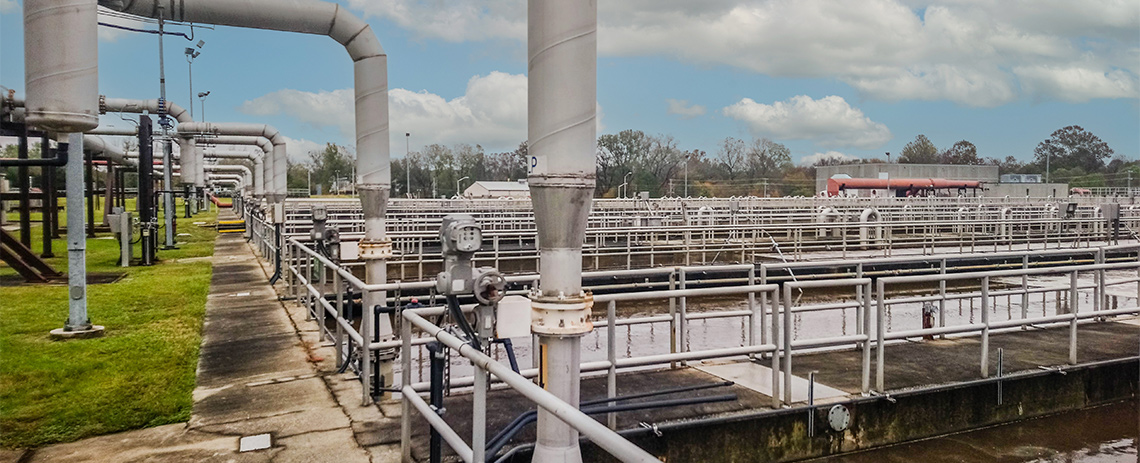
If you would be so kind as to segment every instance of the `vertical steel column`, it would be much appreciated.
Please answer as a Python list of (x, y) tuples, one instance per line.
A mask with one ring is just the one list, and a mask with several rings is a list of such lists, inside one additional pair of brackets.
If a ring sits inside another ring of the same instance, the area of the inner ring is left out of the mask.
[(84, 182), (84, 174), (83, 133), (69, 133), (68, 138), (68, 161), (66, 166), (67, 210), (67, 233), (69, 264), (68, 278), (69, 294), (69, 316), (63, 331), (85, 331), (93, 328), (87, 313), (86, 276), (86, 239), (84, 227), (84, 198), (83, 194)]
[[(1028, 318), (1029, 295), (1028, 288), (1028, 276), (1024, 273), (1022, 276), (1022, 287), (1021, 310), (1021, 315), (1023, 320)], [(1022, 256), (1022, 269), (1026, 271), (1029, 267), (1029, 256), (1028, 252)], [(1023, 330), (1025, 327), (1023, 324)]]

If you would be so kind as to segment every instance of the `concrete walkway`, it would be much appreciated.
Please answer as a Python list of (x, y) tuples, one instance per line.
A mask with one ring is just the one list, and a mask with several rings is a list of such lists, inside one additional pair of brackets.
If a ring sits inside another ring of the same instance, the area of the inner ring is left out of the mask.
[[(331, 462), (342, 463), (399, 461), (398, 426), (398, 418), (385, 417), (378, 406), (361, 406), (361, 386), (347, 374), (336, 374), (332, 348), (317, 346), (316, 323), (305, 321), (305, 311), (296, 304), (279, 302), (277, 291), (266, 282), (273, 269), (263, 264), (239, 233), (218, 235), (213, 258), (213, 275), (206, 310), (192, 416), (188, 423), (174, 424), (97, 437), (37, 449), (22, 455), (0, 455), (21, 462), (143, 462), (207, 461), (230, 462)], [(269, 448), (241, 452), (242, 437), (263, 442), (267, 433)], [(382, 407), (398, 413), (398, 406)]]

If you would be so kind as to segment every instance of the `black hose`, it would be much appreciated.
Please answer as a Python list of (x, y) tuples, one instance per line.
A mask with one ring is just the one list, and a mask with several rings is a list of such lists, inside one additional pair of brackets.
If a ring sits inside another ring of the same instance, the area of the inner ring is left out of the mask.
[[(617, 402), (657, 396), (730, 386), (735, 384), (731, 381), (659, 390), (629, 395), (597, 399), (580, 403), (579, 408), (611, 402)], [(519, 415), (502, 430), (489, 440), (488, 449), (498, 443), (498, 449), (519, 431), (517, 429), (533, 421), (537, 414), (537, 410), (530, 410)], [(494, 455), (491, 451), (487, 455)]]

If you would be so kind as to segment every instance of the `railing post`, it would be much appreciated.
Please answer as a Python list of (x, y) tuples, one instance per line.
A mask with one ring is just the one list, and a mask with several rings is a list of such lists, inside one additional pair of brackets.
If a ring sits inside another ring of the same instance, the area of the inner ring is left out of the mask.
[(344, 333), (342, 325), (340, 322), (344, 317), (344, 289), (341, 280), (341, 276), (338, 270), (333, 275), (333, 285), (336, 292), (336, 311), (335, 336), (334, 340), (336, 351), (336, 364), (338, 368), (343, 364)]
[[(856, 334), (867, 334), (864, 330), (863, 321), (866, 316), (866, 312), (862, 306), (856, 306), (856, 318), (855, 322), (856, 328)], [(856, 301), (862, 301), (864, 297), (864, 290), (863, 285), (856, 285)], [(863, 263), (858, 263), (856, 266), (856, 278), (863, 278), (864, 268)]]
[[(669, 310), (670, 320), (669, 324), (670, 328), (670, 353), (677, 353), (678, 326), (676, 305), (677, 297), (669, 297)], [(676, 290), (676, 272), (675, 270), (669, 274), (669, 290)], [(678, 364), (674, 361), (670, 363), (670, 368), (676, 368)]]
[(771, 336), (772, 342), (776, 347), (771, 356), (772, 392), (772, 408), (780, 408), (781, 403), (780, 396), (780, 384), (779, 377), (780, 373), (779, 322), (779, 298), (778, 290), (774, 290), (771, 299), (773, 303), (771, 307)]
[[(607, 376), (607, 398), (612, 398), (616, 396), (616, 302), (612, 300), (608, 302), (607, 311), (607, 358), (609, 362), (609, 366)], [(616, 413), (607, 413), (607, 423), (610, 429), (617, 429)], [(613, 406), (616, 402), (608, 402), (608, 406)]]
[[(1022, 274), (1022, 297), (1021, 301), (1022, 317), (1023, 320), (1028, 318), (1029, 295), (1028, 288), (1028, 278), (1027, 274)], [(1027, 252), (1022, 259), (1022, 270), (1028, 270), (1029, 266), (1029, 253)], [(1022, 329), (1026, 328), (1023, 324)]]
[[(411, 323), (405, 319), (401, 319), (401, 330), (402, 351), (401, 360), (401, 389), (411, 385), (411, 366), (412, 348)], [(407, 397), (402, 397), (401, 406), (401, 458), (403, 463), (413, 463), (411, 451), (412, 444), (411, 437), (411, 407)], [(338, 344), (337, 352), (339, 365), (340, 348)], [(338, 305), (341, 298), (338, 290)], [(340, 326), (338, 322), (338, 337), (340, 332)]]
[(884, 352), (885, 316), (885, 302), (884, 298), (885, 286), (883, 279), (877, 280), (876, 303), (877, 330), (876, 337), (876, 390), (881, 393), (885, 391), (885, 373), (884, 368), (885, 356)]
[[(1098, 268), (1094, 273), (1095, 282), (1093, 304), (1093, 312), (1105, 309), (1104, 301), (1105, 283), (1105, 272), (1103, 268)], [(1095, 255), (1095, 263), (1102, 266), (1105, 262), (1105, 255), (1104, 248), (1098, 248)]]
[(872, 291), (871, 284), (869, 281), (864, 285), (859, 286), (862, 290), (862, 298), (863, 318), (861, 319), (863, 334), (869, 338), (862, 343), (862, 393), (866, 394), (870, 392), (870, 368), (871, 362), (869, 333), (871, 328), (869, 314), (871, 303), (871, 297)]
[[(680, 352), (689, 352), (688, 331), (687, 306), (687, 296), (681, 296), (679, 302), (680, 346)], [(681, 267), (679, 274), (679, 283), (682, 290), (686, 289), (686, 270)], [(687, 365), (688, 361), (682, 361), (681, 365)]]
[(1078, 310), (1078, 271), (1073, 271), (1070, 276), (1070, 314), (1072, 317), (1070, 321), (1069, 359), (1069, 364), (1077, 364), (1077, 332)]
[(983, 276), (981, 280), (981, 298), (982, 324), (983, 324), (981, 340), (981, 365), (980, 372), (982, 378), (989, 378), (989, 365), (988, 361), (989, 349), (989, 336), (990, 328), (989, 311), (990, 307), (989, 294), (989, 276)]
[[(940, 294), (939, 307), (939, 327), (945, 327), (946, 325), (946, 285), (945, 276), (947, 272), (947, 258), (941, 258), (940, 263), (939, 296)], [(943, 334), (940, 338), (945, 339), (947, 335)]]
[(325, 300), (325, 295), (328, 291), (328, 287), (327, 274), (329, 269), (322, 263), (320, 268), (321, 273), (320, 278), (320, 295), (317, 301), (317, 315), (319, 326), (318, 334), (321, 341), (324, 341), (324, 332), (327, 312), (324, 306)]
[[(756, 346), (758, 341), (757, 328), (757, 323), (762, 317), (760, 309), (756, 303), (755, 293), (751, 291), (748, 294), (748, 308), (750, 312), (748, 319), (749, 324), (748, 331), (748, 338), (749, 346)], [(748, 269), (748, 286), (754, 286), (756, 282), (755, 267), (753, 266)], [(754, 354), (749, 357), (755, 357)]]
[(784, 293), (783, 297), (784, 301), (783, 339), (782, 341), (784, 353), (784, 387), (783, 394), (785, 403), (792, 404), (792, 374), (791, 365), (792, 355), (791, 348), (792, 326), (792, 312), (791, 283), (785, 283), (783, 289)]

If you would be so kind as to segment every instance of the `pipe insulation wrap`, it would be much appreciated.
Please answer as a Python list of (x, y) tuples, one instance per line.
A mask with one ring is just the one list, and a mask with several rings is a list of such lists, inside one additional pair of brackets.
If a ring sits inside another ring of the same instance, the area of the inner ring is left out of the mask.
[(98, 127), (99, 107), (98, 103), (97, 4), (96, 0), (26, 0), (23, 4), (27, 124), (60, 133), (81, 132)]
[(528, 147), (534, 163), (529, 182), (540, 246), (541, 268), (540, 291), (545, 297), (576, 296), (581, 292), (581, 250), (596, 180), (596, 55), (597, 6), (594, 0), (555, 1), (551, 0), (529, 0), (528, 7)]

